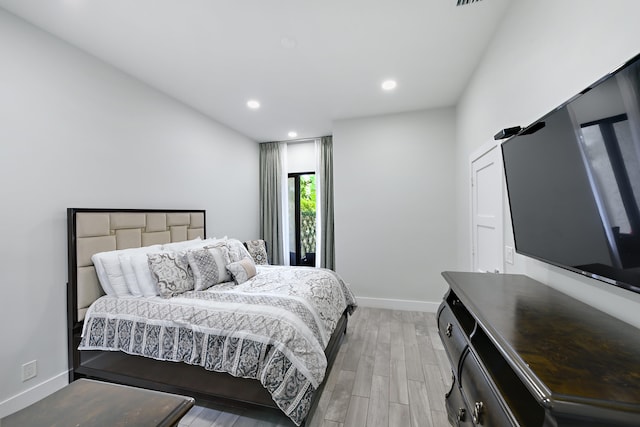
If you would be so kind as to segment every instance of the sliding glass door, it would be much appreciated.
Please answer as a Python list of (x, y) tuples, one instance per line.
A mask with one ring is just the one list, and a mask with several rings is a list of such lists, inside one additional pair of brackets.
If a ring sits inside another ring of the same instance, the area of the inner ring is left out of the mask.
[(315, 266), (316, 236), (316, 178), (314, 173), (293, 173), (288, 175), (288, 199), (289, 219), (290, 265), (307, 266)]

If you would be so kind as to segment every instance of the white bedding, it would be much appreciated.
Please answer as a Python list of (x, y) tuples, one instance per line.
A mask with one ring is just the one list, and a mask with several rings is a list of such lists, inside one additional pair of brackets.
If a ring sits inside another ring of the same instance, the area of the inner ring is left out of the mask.
[(239, 285), (228, 283), (214, 286), (204, 291), (190, 291), (172, 298), (120, 298), (105, 296), (95, 301), (87, 312), (80, 350), (113, 350), (169, 361), (179, 361), (241, 377), (257, 379), (264, 385), (283, 412), (299, 425), (308, 413), (313, 393), (323, 380), (327, 365), (324, 351), (340, 317), (345, 310), (352, 312), (356, 305), (355, 297), (337, 274), (330, 270), (302, 267), (257, 266), (258, 275)]

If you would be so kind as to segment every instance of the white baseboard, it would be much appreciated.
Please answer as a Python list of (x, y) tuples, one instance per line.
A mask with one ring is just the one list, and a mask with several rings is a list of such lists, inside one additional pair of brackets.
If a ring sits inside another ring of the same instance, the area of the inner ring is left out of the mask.
[(441, 301), (435, 302), (406, 300), (363, 297), (357, 296), (358, 305), (363, 307), (380, 308), (407, 311), (415, 311), (436, 313)]
[(42, 399), (68, 385), (69, 371), (65, 371), (20, 393), (1, 402), (0, 403), (0, 419), (1, 419), (22, 409)]

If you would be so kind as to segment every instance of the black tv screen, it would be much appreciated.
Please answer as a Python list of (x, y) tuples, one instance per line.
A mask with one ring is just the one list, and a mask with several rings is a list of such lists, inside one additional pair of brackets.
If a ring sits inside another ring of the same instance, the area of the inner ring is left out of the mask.
[(502, 144), (503, 160), (515, 242), (516, 252), (640, 293), (640, 55)]

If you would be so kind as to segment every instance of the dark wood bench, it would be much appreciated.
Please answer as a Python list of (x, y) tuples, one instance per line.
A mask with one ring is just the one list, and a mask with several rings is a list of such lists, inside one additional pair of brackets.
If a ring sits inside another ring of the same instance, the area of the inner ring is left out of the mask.
[(84, 427), (95, 426), (177, 426), (180, 420), (194, 404), (194, 398), (86, 379), (79, 379), (47, 397), (7, 417), (0, 422), (2, 427), (28, 426), (33, 427), (64, 427), (80, 425)]

